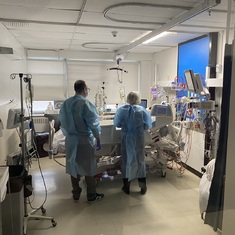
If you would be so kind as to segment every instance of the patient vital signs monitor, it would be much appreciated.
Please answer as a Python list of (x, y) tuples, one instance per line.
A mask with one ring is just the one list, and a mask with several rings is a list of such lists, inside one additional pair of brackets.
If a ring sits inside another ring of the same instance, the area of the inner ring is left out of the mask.
[(193, 71), (194, 70), (188, 69), (190, 70), (185, 70), (184, 73), (187, 85), (187, 90), (196, 93), (194, 94), (199, 94), (203, 91), (203, 87), (201, 79), (200, 74), (196, 73), (195, 75)]
[(141, 101), (140, 105), (146, 109), (147, 107), (147, 99), (141, 99)]
[(173, 116), (172, 109), (170, 105), (166, 105), (154, 104), (152, 107), (151, 112), (152, 113), (150, 113), (152, 117), (155, 117), (155, 126), (153, 122), (153, 124), (155, 127), (160, 128), (163, 126), (164, 126), (173, 122)]

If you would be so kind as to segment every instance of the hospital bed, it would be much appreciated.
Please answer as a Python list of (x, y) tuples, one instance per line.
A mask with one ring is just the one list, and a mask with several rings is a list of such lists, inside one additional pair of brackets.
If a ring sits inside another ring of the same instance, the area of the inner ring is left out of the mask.
[[(97, 158), (97, 163), (98, 169), (97, 174), (101, 174), (101, 173), (114, 168), (120, 168), (120, 151), (121, 133), (120, 135), (121, 130), (117, 128), (113, 125), (113, 120), (100, 120), (101, 132), (101, 136), (100, 136), (102, 147), (101, 149), (96, 151), (95, 154)], [(55, 125), (55, 120), (58, 120), (58, 115), (45, 115), (49, 120), (49, 142), (45, 143), (43, 147), (48, 153), (50, 158), (65, 157), (65, 137), (60, 129), (55, 132), (54, 123)]]
[[(178, 161), (178, 158), (180, 146), (180, 141), (182, 126), (177, 127), (173, 125), (173, 115), (171, 106), (169, 105), (154, 104), (152, 108), (150, 113), (153, 121), (151, 130), (145, 132), (145, 148), (146, 156), (145, 161), (147, 170), (160, 169), (162, 177), (165, 177), (166, 175), (167, 164), (169, 160), (174, 161)], [(119, 164), (121, 160), (120, 155), (121, 133), (120, 128), (116, 128), (113, 124), (113, 120), (106, 120), (101, 122), (101, 131), (102, 129), (101, 139), (102, 149), (96, 152), (97, 156), (101, 157), (98, 163), (98, 169), (100, 166), (100, 172), (120, 166)]]
[(116, 128), (113, 123), (113, 120), (101, 120), (100, 122), (101, 130), (101, 134), (100, 138), (102, 146), (100, 150), (96, 151), (95, 154), (97, 158), (97, 165), (98, 171), (97, 173), (102, 175), (106, 178), (110, 178), (109, 175), (112, 170), (112, 175), (116, 175), (119, 173), (120, 175), (121, 163), (120, 147), (121, 141), (121, 130), (120, 128)]
[[(166, 105), (154, 104), (152, 108), (150, 113), (153, 121), (151, 130), (145, 132), (145, 138), (146, 163), (147, 169), (153, 170), (154, 169), (161, 169), (161, 174), (164, 178), (166, 176), (167, 162), (170, 160), (177, 160), (179, 150), (180, 146), (180, 137), (182, 128), (178, 128), (172, 125), (173, 121), (173, 115), (172, 110), (170, 105)], [(101, 136), (100, 136), (102, 148), (94, 153), (97, 158), (98, 174), (99, 174), (108, 170), (116, 168), (120, 169), (121, 158), (120, 154), (121, 144), (121, 129), (115, 127), (112, 120), (100, 120), (101, 132)], [(50, 154), (56, 154), (54, 150), (64, 149), (64, 142), (62, 137), (61, 139), (61, 132), (57, 138), (57, 134), (52, 131), (53, 139), (51, 149), (54, 151)], [(53, 126), (49, 128), (53, 130)]]
[(145, 162), (146, 162), (147, 169), (151, 170), (160, 169), (161, 171), (161, 176), (164, 177), (166, 176), (166, 172), (168, 161), (178, 161), (178, 157), (180, 148), (180, 140), (182, 129), (182, 124), (178, 127), (174, 126), (172, 109), (170, 105), (164, 105), (157, 104), (153, 105), (150, 113), (153, 120), (152, 126), (151, 130), (147, 131), (145, 136), (146, 142), (146, 148), (145, 146), (146, 154), (146, 158)]

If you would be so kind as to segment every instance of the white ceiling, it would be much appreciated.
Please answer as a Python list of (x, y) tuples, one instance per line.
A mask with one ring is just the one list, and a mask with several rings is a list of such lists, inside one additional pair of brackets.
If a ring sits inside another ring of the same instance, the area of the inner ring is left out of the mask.
[[(135, 53), (154, 53), (177, 45), (180, 43), (211, 32), (217, 32), (226, 29), (227, 9), (228, 0), (222, 0), (222, 3), (193, 17), (186, 17), (188, 11), (193, 12), (193, 10), (208, 2), (215, 2), (211, 0), (200, 1), (200, 0), (129, 0), (0, 0), (0, 21), (25, 49), (44, 50), (50, 50), (57, 51), (61, 50), (98, 51), (112, 52), (116, 53), (129, 51)], [(134, 43), (133, 41), (151, 31), (156, 34), (166, 30), (176, 33), (157, 40), (147, 45), (141, 44), (141, 39)], [(116, 37), (114, 37), (112, 32), (116, 32)]]

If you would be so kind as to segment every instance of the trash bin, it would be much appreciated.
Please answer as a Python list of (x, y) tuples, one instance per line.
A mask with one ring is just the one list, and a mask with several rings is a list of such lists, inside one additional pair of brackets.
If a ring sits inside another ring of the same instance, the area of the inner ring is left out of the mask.
[(11, 165), (13, 166), (9, 166), (9, 179), (7, 185), (7, 193), (5, 199), (2, 203), (2, 235), (22, 235), (23, 233), (24, 208), (24, 178), (26, 173), (25, 172), (24, 166), (20, 165)]
[(24, 180), (26, 173), (24, 167), (25, 166), (19, 165), (12, 165), (10, 166), (9, 167), (9, 181), (7, 185), (7, 193), (15, 193), (20, 192), (24, 184)]

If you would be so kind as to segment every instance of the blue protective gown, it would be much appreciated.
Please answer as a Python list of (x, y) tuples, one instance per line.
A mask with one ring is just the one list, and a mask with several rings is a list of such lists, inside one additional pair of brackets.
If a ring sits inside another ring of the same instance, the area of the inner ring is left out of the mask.
[(101, 130), (99, 123), (99, 120), (96, 108), (93, 104), (84, 97), (80, 95), (75, 95), (75, 96), (68, 98), (63, 104), (60, 110), (61, 129), (65, 136), (66, 158), (66, 173), (67, 173), (77, 178), (77, 174), (84, 176), (94, 176), (97, 172), (97, 165), (95, 155), (95, 138), (99, 137)]
[(145, 160), (145, 136), (144, 131), (150, 129), (152, 126), (152, 120), (150, 115), (145, 108), (139, 105), (126, 105), (119, 108), (116, 112), (114, 119), (114, 126), (121, 128), (122, 137), (121, 142), (121, 148), (122, 170), (123, 178), (128, 178), (129, 181), (135, 178), (142, 178), (146, 177)]

